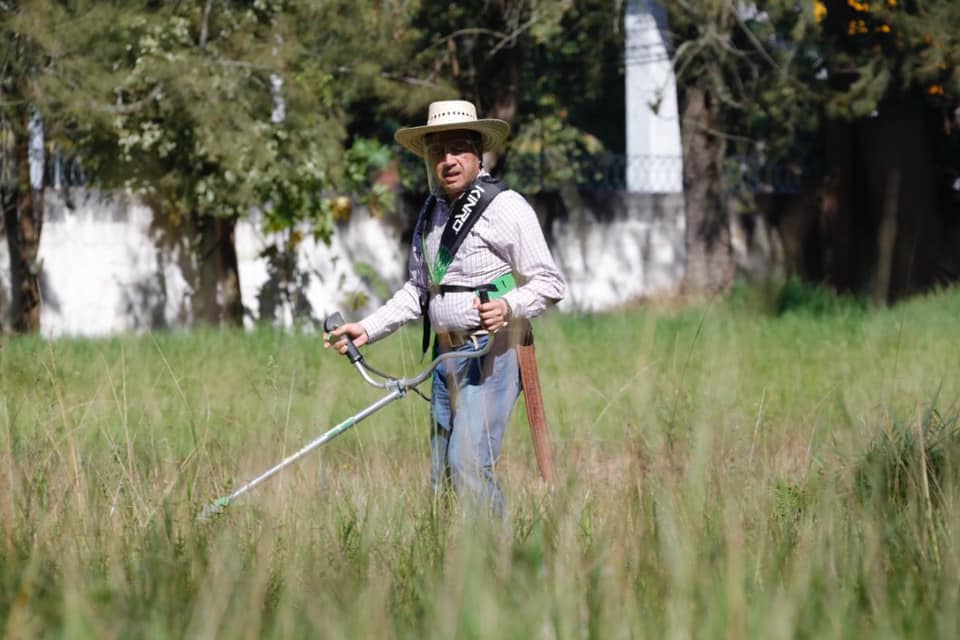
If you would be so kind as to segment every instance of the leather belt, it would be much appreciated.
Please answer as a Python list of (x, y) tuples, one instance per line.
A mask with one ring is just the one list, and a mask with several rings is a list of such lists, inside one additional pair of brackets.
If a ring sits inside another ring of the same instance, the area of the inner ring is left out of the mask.
[(477, 348), (477, 338), (486, 333), (478, 329), (479, 330), (467, 331), (437, 332), (437, 342), (440, 347), (444, 349), (456, 349), (472, 341)]

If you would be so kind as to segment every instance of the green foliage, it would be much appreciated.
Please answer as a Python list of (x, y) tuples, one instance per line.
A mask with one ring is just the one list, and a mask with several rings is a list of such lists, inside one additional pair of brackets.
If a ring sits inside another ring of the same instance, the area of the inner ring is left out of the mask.
[(960, 483), (960, 413), (955, 409), (942, 409), (935, 400), (921, 413), (918, 423), (914, 419), (896, 420), (887, 428), (882, 428), (871, 443), (856, 470), (856, 484), (860, 499), (883, 513), (894, 514), (902, 511), (912, 500), (922, 499), (927, 491), (938, 508), (943, 507), (944, 492)]
[(558, 119), (566, 126), (579, 131), (601, 143), (603, 148), (622, 152), (625, 134), (620, 114), (624, 99), (624, 60), (623, 3), (598, 0), (579, 0), (560, 4), (558, 8), (547, 8), (543, 15), (548, 18), (536, 23), (531, 29), (531, 43), (524, 55), (516, 136), (535, 137), (544, 119)]
[(284, 229), (306, 221), (318, 237), (328, 238), (333, 231), (330, 198), (340, 192), (362, 191), (362, 201), (384, 208), (392, 206), (385, 188), (370, 185), (370, 167), (384, 167), (384, 150), (348, 149), (349, 102), (382, 91), (399, 103), (416, 91), (411, 85), (390, 80), (390, 66), (407, 59), (401, 36), (410, 8), (401, 1), (380, 12), (378, 3), (331, 2), (321, 3), (286, 0), (274, 2), (159, 3), (28, 2), (14, 20), (28, 41), (41, 45), (45, 64), (37, 79), (37, 106), (63, 124), (50, 130), (61, 146), (82, 157), (85, 169), (108, 186), (130, 187), (167, 215), (245, 216), (253, 208), (264, 209), (268, 229)]
[(821, 316), (827, 314), (851, 314), (858, 315), (866, 311), (866, 302), (864, 298), (848, 294), (839, 294), (823, 285), (807, 283), (796, 278), (792, 278), (783, 283), (775, 297), (774, 306), (776, 314), (793, 313), (804, 313), (816, 316)]
[[(333, 233), (329, 197), (349, 192), (378, 212), (391, 208), (389, 187), (375, 181), (377, 172), (385, 167), (384, 150), (369, 145), (388, 143), (394, 130), (422, 112), (429, 100), (460, 95), (475, 100), (485, 112), (516, 104), (514, 132), (526, 147), (534, 138), (545, 148), (549, 182), (569, 181), (571, 153), (622, 143), (622, 123), (597, 109), (619, 109), (623, 87), (621, 5), (597, 0), (489, 3), (469, 8), (450, 6), (442, 11), (415, 0), (382, 3), (278, 1), (274, 2), (154, 3), (59, 2), (38, 0), (3, 18), (16, 34), (6, 58), (37, 69), (35, 102), (52, 121), (48, 131), (59, 147), (82, 159), (86, 171), (107, 187), (131, 187), (169, 215), (245, 216), (252, 206), (266, 209), (269, 229), (282, 229), (308, 220), (320, 238)], [(34, 64), (23, 58), (26, 43), (36, 52)]]
[(377, 297), (384, 300), (388, 299), (393, 292), (389, 284), (378, 272), (372, 265), (364, 262), (357, 262), (354, 267), (355, 274), (361, 278)]
[(833, 93), (827, 99), (828, 113), (838, 117), (859, 118), (876, 110), (887, 95), (906, 91), (917, 91), (925, 94), (934, 106), (947, 106), (960, 100), (960, 88), (954, 62), (960, 54), (960, 40), (948, 26), (960, 18), (960, 7), (954, 2), (941, 0), (921, 3), (903, 2), (852, 3), (835, 1), (825, 3), (827, 12), (820, 46), (829, 58), (828, 65), (838, 78), (831, 86)]
[(762, 11), (724, 2), (687, 3), (665, 3), (675, 40), (674, 65), (681, 95), (688, 86), (703, 86), (709, 91), (717, 117), (716, 127), (720, 135), (726, 134), (731, 153), (748, 155), (764, 163), (773, 163), (789, 157), (795, 160), (809, 154), (808, 137), (821, 125), (817, 105), (822, 87), (816, 76), (822, 62), (816, 46), (817, 25), (811, 9), (803, 3), (779, 1), (764, 3)]
[[(575, 177), (572, 161), (583, 152), (593, 153), (606, 147), (623, 148), (623, 123), (620, 117), (623, 101), (623, 57), (622, 4), (596, 0), (555, 0), (537, 2), (512, 0), (500, 3), (485, 3), (475, 6), (448, 5), (444, 10), (425, 3), (415, 21), (422, 38), (415, 64), (429, 71), (429, 78), (445, 78), (450, 82), (449, 97), (458, 95), (476, 102), (482, 114), (511, 120), (512, 134), (508, 146), (506, 174), (512, 183), (535, 190), (544, 185), (564, 184)], [(528, 175), (543, 172), (543, 185), (530, 183)]]
[(953, 110), (960, 100), (960, 75), (956, 72), (960, 41), (950, 26), (960, 19), (960, 4), (950, 0), (919, 3), (905, 2), (849, 2), (845, 0), (799, 3), (779, 0), (762, 4), (762, 11), (728, 2), (665, 2), (675, 37), (676, 51), (674, 61), (681, 93), (690, 85), (706, 86), (716, 102), (718, 133), (728, 136), (732, 153), (749, 155), (764, 163), (788, 160), (801, 162), (815, 152), (823, 122), (828, 118), (855, 120), (873, 116), (887, 97), (903, 92), (922, 92), (934, 108)]
[[(547, 111), (545, 116), (525, 119), (525, 124), (512, 139), (510, 153), (504, 178), (511, 187), (525, 193), (535, 193), (545, 190), (555, 190), (564, 184), (586, 184), (596, 179), (596, 176), (586, 175), (585, 170), (576, 161), (581, 157), (596, 154), (603, 150), (603, 145), (596, 137), (571, 125), (563, 111), (559, 113)], [(541, 99), (541, 104), (547, 109), (556, 108), (555, 101), (549, 96)]]
[(358, 194), (358, 202), (366, 206), (375, 215), (381, 215), (385, 212), (393, 209), (395, 202), (395, 193), (392, 185), (378, 180), (391, 163), (392, 155), (390, 147), (374, 139), (357, 137), (346, 152), (344, 159), (345, 164), (343, 184), (345, 191)]

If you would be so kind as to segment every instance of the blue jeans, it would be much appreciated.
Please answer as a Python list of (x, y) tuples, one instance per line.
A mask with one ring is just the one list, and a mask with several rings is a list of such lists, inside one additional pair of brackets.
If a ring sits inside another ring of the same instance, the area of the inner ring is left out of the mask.
[[(433, 373), (431, 411), (434, 424), (431, 436), (431, 480), (436, 491), (448, 476), (461, 500), (477, 502), (500, 516), (504, 511), (504, 498), (494, 469), (509, 417), (521, 390), (517, 355), (506, 330), (496, 334), (490, 353), (478, 359), (452, 359), (444, 361)], [(480, 335), (477, 346), (470, 342), (453, 350), (466, 353), (483, 349), (489, 337)]]

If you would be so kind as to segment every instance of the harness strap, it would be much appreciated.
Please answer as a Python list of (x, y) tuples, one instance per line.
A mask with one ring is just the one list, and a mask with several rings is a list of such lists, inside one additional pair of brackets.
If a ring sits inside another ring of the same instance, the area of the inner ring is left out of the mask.
[(443, 294), (457, 292), (479, 292), (483, 291), (490, 292), (497, 292), (496, 284), (490, 283), (474, 287), (462, 285), (443, 284), (439, 285), (438, 289), (439, 293)]
[(452, 284), (443, 284), (435, 286), (432, 291), (427, 290), (421, 292), (419, 301), (421, 311), (423, 330), (421, 345), (422, 353), (426, 353), (430, 347), (431, 327), (429, 316), (429, 305), (432, 292), (441, 294), (452, 293), (474, 293), (487, 292), (490, 299), (497, 299), (516, 287), (516, 281), (512, 273), (507, 273), (492, 282), (475, 286), (471, 286)]
[[(438, 291), (443, 292), (441, 283), (459, 248), (474, 225), (482, 215), (487, 207), (499, 194), (508, 189), (505, 184), (483, 171), (469, 188), (451, 206), (448, 219), (441, 235), (440, 244), (433, 265), (427, 264), (426, 237), (427, 224), (432, 216), (437, 199), (432, 193), (427, 199), (419, 215), (413, 237), (414, 251), (420, 251), (432, 290), (421, 290), (419, 303), (423, 322), (423, 338), (422, 342), (423, 354), (428, 350), (431, 330), (428, 315), (431, 293)], [(481, 291), (486, 289), (470, 288), (466, 291)]]

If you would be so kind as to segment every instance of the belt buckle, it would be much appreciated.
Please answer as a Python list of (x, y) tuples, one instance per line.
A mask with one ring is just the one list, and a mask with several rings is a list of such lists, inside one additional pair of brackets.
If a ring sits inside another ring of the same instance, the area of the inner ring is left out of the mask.
[(446, 343), (447, 348), (452, 349), (460, 348), (469, 342), (473, 342), (474, 348), (479, 348), (479, 344), (477, 336), (474, 333), (466, 331), (455, 331), (442, 334), (441, 343)]

